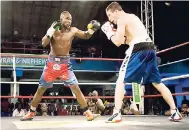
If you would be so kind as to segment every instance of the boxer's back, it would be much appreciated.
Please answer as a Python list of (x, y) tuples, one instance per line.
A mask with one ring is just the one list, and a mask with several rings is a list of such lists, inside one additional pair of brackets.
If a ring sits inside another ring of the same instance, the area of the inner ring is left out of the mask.
[(146, 29), (145, 28), (145, 27), (141, 21), (136, 15), (132, 14), (125, 14), (125, 16), (121, 18), (125, 18), (127, 22), (126, 25), (125, 34), (127, 38), (126, 44), (127, 42), (128, 46), (130, 42), (135, 39), (140, 39), (147, 38), (150, 36), (147, 33)]
[(52, 38), (50, 46), (51, 50), (50, 54), (48, 55), (61, 56), (65, 56), (69, 55), (69, 52), (71, 47), (72, 41), (74, 37), (74, 31), (72, 27), (70, 30), (66, 32), (56, 31)]

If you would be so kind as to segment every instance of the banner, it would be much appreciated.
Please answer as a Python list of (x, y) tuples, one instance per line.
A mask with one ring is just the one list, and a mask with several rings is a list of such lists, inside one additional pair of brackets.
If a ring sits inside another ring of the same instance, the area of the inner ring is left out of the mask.
[[(16, 66), (44, 66), (47, 60), (48, 59), (40, 58), (15, 58)], [(0, 61), (1, 65), (13, 65), (13, 57), (1, 57)]]
[(140, 104), (141, 100), (140, 86), (140, 84), (136, 83), (132, 83), (133, 99), (133, 100), (136, 104)]
[[(105, 71), (116, 71), (116, 62), (118, 61), (110, 61), (92, 60), (83, 60), (80, 62), (78, 63), (77, 61), (79, 60), (75, 60), (71, 59), (71, 62), (73, 69), (78, 70), (88, 70)], [(18, 68), (25, 68), (23, 67), (30, 68), (42, 68), (46, 65), (47, 59), (48, 58), (32, 57), (26, 57), (22, 56), (24, 57), (15, 57), (15, 66)], [(11, 56), (1, 56), (0, 61), (1, 66), (4, 67), (12, 67), (13, 63), (13, 57)]]

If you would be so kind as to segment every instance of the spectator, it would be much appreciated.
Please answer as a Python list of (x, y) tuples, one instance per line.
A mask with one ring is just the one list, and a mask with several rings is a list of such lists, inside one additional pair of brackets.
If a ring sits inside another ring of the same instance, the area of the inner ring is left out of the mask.
[(68, 115), (71, 115), (71, 106), (69, 104), (66, 108), (66, 109), (68, 113)]
[(186, 96), (183, 96), (182, 105), (185, 104), (189, 106), (189, 100), (186, 99)]
[(15, 30), (12, 37), (10, 39), (11, 42), (20, 42), (20, 40), (19, 36), (18, 31)]
[(77, 108), (77, 115), (83, 115), (83, 114), (80, 108), (80, 105), (78, 105)]
[(58, 116), (64, 115), (68, 115), (68, 111), (66, 109), (65, 110), (63, 105), (62, 105), (58, 105), (57, 107), (58, 109), (58, 113), (57, 111)]
[(189, 100), (186, 99), (186, 96), (183, 96), (183, 98), (181, 110), (181, 114), (184, 116), (188, 116), (189, 114)]
[(12, 112), (11, 108), (8, 108), (6, 115), (7, 114), (6, 116), (11, 117), (12, 117), (13, 112)]
[(41, 106), (41, 112), (42, 116), (48, 116), (47, 111), (48, 113), (47, 109), (48, 111), (47, 104), (46, 103), (42, 103)]
[(41, 104), (39, 104), (36, 110), (36, 116), (41, 116), (42, 115), (41, 110)]
[(37, 38), (35, 34), (34, 33), (31, 37), (31, 43), (37, 43)]
[(18, 106), (13, 112), (13, 116), (12, 114), (13, 117), (18, 116), (24, 116), (25, 114), (24, 110), (20, 108), (22, 107), (21, 104), (18, 104)]
[(113, 112), (114, 104), (107, 102), (106, 101), (106, 106), (104, 111), (104, 115), (109, 115), (113, 114)]
[(128, 114), (131, 115), (129, 114), (133, 115), (131, 114), (138, 115), (140, 114), (140, 111), (138, 109), (137, 104), (136, 106), (135, 102), (132, 102), (134, 101), (127, 99), (129, 100), (125, 99), (124, 99), (122, 107), (122, 113), (126, 115)]
[(74, 106), (73, 104), (72, 109), (71, 115), (77, 115), (77, 112), (75, 104)]
[(98, 97), (98, 93), (95, 89), (92, 93), (89, 93), (89, 97), (90, 96), (94, 97), (92, 99), (88, 99), (87, 101), (90, 108), (88, 109), (91, 109), (92, 112), (96, 114), (102, 114), (104, 112), (105, 108), (105, 107), (101, 99), (99, 98)]
[(54, 104), (52, 103), (53, 104), (48, 104), (48, 115), (53, 116), (54, 116), (55, 108)]

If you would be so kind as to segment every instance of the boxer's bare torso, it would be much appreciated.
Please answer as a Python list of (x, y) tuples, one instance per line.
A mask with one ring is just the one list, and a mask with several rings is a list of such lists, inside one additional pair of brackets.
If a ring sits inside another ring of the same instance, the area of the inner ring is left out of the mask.
[(71, 47), (72, 41), (74, 37), (75, 32), (73, 31), (76, 31), (72, 28), (71, 27), (69, 31), (56, 31), (53, 36), (51, 40), (50, 47), (51, 50), (49, 55), (60, 56), (65, 56), (69, 55), (69, 52)]
[(135, 15), (133, 14), (123, 13), (118, 20), (122, 20), (125, 21), (126, 26), (125, 27), (126, 44), (130, 45), (131, 41), (138, 38), (141, 39), (139, 38), (144, 38), (144, 39), (149, 37), (149, 35), (148, 35), (146, 30), (143, 24), (139, 18)]
[(82, 39), (87, 39), (90, 37), (86, 35), (84, 31), (79, 30), (75, 27), (72, 27), (68, 30), (64, 30), (66, 31), (60, 30), (61, 31), (56, 31), (53, 36), (50, 43), (50, 51), (49, 55), (58, 56), (68, 56), (71, 48), (72, 43), (72, 39), (73, 40), (75, 36)]

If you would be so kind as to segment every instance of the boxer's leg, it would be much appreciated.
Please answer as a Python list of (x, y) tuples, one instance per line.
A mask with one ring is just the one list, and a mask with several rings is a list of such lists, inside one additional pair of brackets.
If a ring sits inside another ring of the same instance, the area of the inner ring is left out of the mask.
[(121, 109), (123, 101), (125, 89), (125, 85), (124, 80), (127, 66), (128, 66), (129, 61), (130, 57), (128, 56), (126, 56), (123, 61), (121, 67), (120, 66), (119, 76), (116, 83), (115, 91), (114, 100), (115, 106), (113, 111), (113, 115), (109, 118), (108, 119), (106, 122), (108, 123), (112, 123), (119, 122), (122, 120), (121, 115)]
[(169, 120), (181, 120), (182, 118), (178, 112), (178, 111), (175, 104), (173, 97), (169, 89), (162, 83), (161, 82), (161, 77), (158, 69), (158, 65), (157, 61), (158, 61), (154, 50), (152, 50), (148, 52), (151, 57), (148, 62), (147, 67), (146, 65), (145, 81), (143, 82), (148, 83), (152, 83), (155, 88), (160, 92), (164, 99), (168, 104), (170, 107), (172, 115), (173, 114), (178, 115), (174, 117), (173, 117)]
[(43, 95), (45, 92), (47, 88), (51, 88), (53, 85), (53, 81), (57, 78), (53, 77), (52, 72), (51, 74), (47, 68), (42, 74), (42, 75), (39, 82), (39, 86), (37, 90), (31, 103), (31, 110), (35, 111), (36, 109), (36, 108), (41, 100)]
[(33, 112), (34, 110), (35, 112), (36, 108), (41, 100), (43, 95), (47, 88), (39, 86), (35, 94), (31, 103), (31, 108), (30, 108)]
[(120, 110), (122, 105), (122, 101), (124, 97), (124, 94), (126, 82), (128, 83), (137, 82), (135, 83), (140, 83), (145, 72), (146, 63), (145, 61), (145, 57), (141, 58), (141, 56), (145, 56), (144, 55), (142, 51), (135, 53), (130, 56), (132, 57), (126, 57), (123, 62), (120, 69), (119, 74), (119, 75), (118, 79), (116, 83), (115, 94), (115, 106), (113, 115), (109, 118), (106, 122), (110, 123), (119, 122), (121, 121), (121, 115)]
[(25, 116), (20, 119), (22, 121), (32, 120), (34, 118), (36, 109), (38, 105), (41, 100), (43, 95), (47, 88), (49, 88), (53, 86), (53, 81), (57, 78), (53, 76), (50, 69), (51, 68), (45, 67), (45, 69), (44, 69), (39, 82), (39, 86), (35, 94), (31, 103), (30, 109), (30, 113), (29, 111)]
[(115, 104), (114, 113), (119, 113), (122, 106), (124, 95), (125, 89), (125, 85), (126, 85), (124, 81), (126, 70), (127, 66), (130, 66), (128, 65), (129, 63), (130, 57), (128, 56), (126, 56), (120, 68), (119, 75), (119, 76), (116, 83), (115, 94), (114, 98), (115, 102), (114, 100)]
[(170, 106), (171, 110), (175, 110), (176, 108), (176, 106), (172, 95), (169, 89), (162, 83), (154, 83), (156, 82), (152, 83), (155, 88), (160, 92), (164, 99), (168, 104)]
[(100, 115), (98, 114), (92, 114), (92, 113), (88, 108), (87, 102), (85, 98), (78, 85), (78, 82), (76, 77), (74, 73), (70, 68), (68, 71), (69, 72), (69, 76), (67, 80), (64, 81), (64, 83), (65, 85), (70, 87), (71, 90), (75, 95), (78, 102), (81, 106), (82, 109), (84, 113), (84, 115), (86, 115), (88, 121), (90, 121), (94, 119)]
[(82, 110), (83, 108), (85, 111), (88, 110), (87, 106), (88, 106), (84, 96), (79, 87), (77, 84), (74, 84), (69, 86), (71, 90), (75, 95), (78, 103), (80, 104)]
[(154, 83), (156, 82), (152, 83), (155, 88), (160, 92), (164, 99), (170, 107), (171, 111), (171, 116), (169, 118), (170, 121), (178, 121), (182, 119), (182, 116), (176, 106), (172, 95), (169, 89), (162, 83)]
[(85, 115), (86, 115), (88, 121), (91, 121), (97, 117), (101, 115), (97, 114), (92, 114), (92, 113), (88, 108), (87, 102), (77, 83), (75, 81), (75, 83), (69, 86), (72, 92), (75, 94), (77, 101), (80, 105), (82, 110), (83, 110), (84, 114)]
[(70, 88), (72, 92), (74, 97), (76, 97), (78, 102), (81, 106), (82, 110), (83, 109), (87, 107), (87, 103), (82, 92), (81, 91), (78, 85), (78, 82), (76, 77), (72, 69), (72, 67), (70, 63), (68, 63), (68, 66), (63, 65), (65, 66), (64, 71), (62, 71), (60, 75), (60, 79), (64, 82), (64, 84)]

